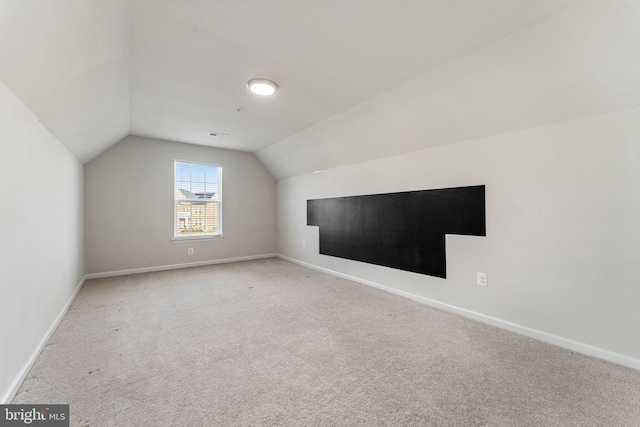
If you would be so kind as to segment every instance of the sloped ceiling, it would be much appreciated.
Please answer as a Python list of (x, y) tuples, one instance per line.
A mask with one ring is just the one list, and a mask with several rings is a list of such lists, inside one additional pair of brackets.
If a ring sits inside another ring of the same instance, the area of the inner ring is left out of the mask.
[[(529, 126), (638, 105), (640, 15), (637, 2), (619, 0), (283, 0), (0, 0), (0, 79), (28, 105), (46, 127), (84, 164), (129, 134), (255, 152), (277, 178), (483, 136)], [(245, 82), (254, 77), (268, 77), (280, 83), (280, 91), (273, 98), (261, 98), (247, 92)], [(207, 137), (209, 130), (229, 134), (224, 140)]]
[(90, 160), (129, 133), (129, 3), (124, 0), (59, 0), (51, 1), (29, 0), (0, 0), (0, 79), (19, 96), (49, 130), (82, 162)]
[(577, 4), (451, 61), (328, 119), (313, 125), (296, 134), (260, 150), (257, 155), (277, 179), (320, 171), (339, 166), (466, 141), (537, 126), (640, 107), (640, 1), (590, 1)]
[[(314, 1), (275, 0), (267, 1), (243, 0), (55, 0), (0, 0), (0, 77), (34, 112), (45, 126), (84, 164), (129, 134), (256, 152), (399, 85), (570, 6), (575, 0), (330, 0)], [(268, 77), (280, 83), (281, 91), (272, 99), (261, 99), (248, 93), (244, 83), (252, 77)], [(230, 134), (222, 140), (206, 137), (208, 130)]]
[[(131, 133), (135, 134), (248, 151), (257, 151), (464, 54), (553, 13), (567, 5), (566, 1), (478, 0), (365, 0), (179, 1), (136, 0), (131, 2)], [(260, 99), (246, 91), (245, 82), (254, 77), (268, 77), (281, 85), (278, 95), (271, 99)], [(207, 135), (208, 130), (230, 134), (223, 140), (211, 140)]]

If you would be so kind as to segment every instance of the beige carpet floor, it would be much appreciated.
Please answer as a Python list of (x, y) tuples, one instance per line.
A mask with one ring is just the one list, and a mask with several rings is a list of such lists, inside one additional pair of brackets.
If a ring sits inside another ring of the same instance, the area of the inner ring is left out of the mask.
[(407, 299), (277, 259), (262, 260), (87, 281), (25, 381), (12, 403), (69, 403), (73, 426), (490, 426), (640, 426), (640, 372), (578, 354), (415, 303)]

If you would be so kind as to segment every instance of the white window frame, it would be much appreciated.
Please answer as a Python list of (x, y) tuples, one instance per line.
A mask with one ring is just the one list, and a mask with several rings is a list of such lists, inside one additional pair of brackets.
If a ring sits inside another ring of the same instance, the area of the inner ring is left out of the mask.
[[(174, 159), (173, 166), (174, 177), (173, 182), (173, 236), (172, 240), (176, 241), (208, 239), (223, 239), (223, 173), (224, 169), (222, 165), (218, 164), (199, 161), (195, 161)], [(178, 215), (177, 202), (180, 200), (176, 197), (177, 185), (177, 165), (180, 164), (186, 164), (209, 167), (214, 167), (219, 169), (218, 199), (210, 203), (218, 203), (218, 221), (219, 225), (218, 229), (218, 233), (214, 234), (192, 235), (190, 234), (186, 235), (177, 233), (178, 229)]]

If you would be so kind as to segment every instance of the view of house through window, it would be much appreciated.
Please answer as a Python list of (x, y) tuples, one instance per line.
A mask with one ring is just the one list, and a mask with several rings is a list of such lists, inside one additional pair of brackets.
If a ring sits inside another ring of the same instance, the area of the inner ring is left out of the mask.
[(176, 161), (175, 165), (174, 206), (175, 211), (174, 238), (189, 237), (218, 237), (222, 235), (222, 220), (221, 216), (222, 194), (222, 166)]

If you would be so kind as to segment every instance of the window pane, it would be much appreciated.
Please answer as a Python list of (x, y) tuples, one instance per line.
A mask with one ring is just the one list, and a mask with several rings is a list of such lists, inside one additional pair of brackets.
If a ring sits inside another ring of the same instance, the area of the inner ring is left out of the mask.
[(222, 234), (221, 217), (221, 167), (202, 164), (175, 162), (175, 173), (175, 214), (176, 222), (173, 236), (179, 237), (200, 236), (218, 236)]
[(218, 189), (219, 185), (219, 176), (220, 168), (213, 168), (209, 170), (208, 169), (206, 177), (205, 184), (209, 198), (215, 200), (219, 200), (219, 193)]

